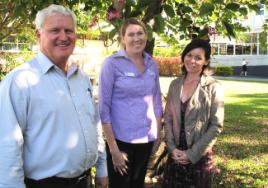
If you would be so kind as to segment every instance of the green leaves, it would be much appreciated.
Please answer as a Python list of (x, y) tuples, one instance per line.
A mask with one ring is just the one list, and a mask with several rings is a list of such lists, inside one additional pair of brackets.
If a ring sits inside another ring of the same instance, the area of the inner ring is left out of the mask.
[(212, 0), (212, 3), (217, 4), (223, 4), (224, 2), (224, 0)]
[[(203, 37), (207, 36), (207, 31), (206, 27), (212, 23), (216, 23), (218, 35), (228, 35), (231, 37), (235, 37), (235, 32), (244, 31), (240, 25), (231, 23), (231, 20), (235, 20), (240, 16), (247, 16), (251, 10), (259, 12), (260, 8), (257, 3), (262, 3), (267, 4), (267, 0), (238, 0), (234, 1), (228, 0), (185, 0), (187, 1), (179, 0), (126, 0), (125, 6), (122, 12), (122, 18), (114, 20), (113, 22), (109, 23), (107, 27), (113, 25), (118, 32), (124, 18), (136, 17), (144, 21), (145, 25), (148, 24), (148, 38), (149, 40), (153, 38), (153, 33), (162, 34), (169, 38), (171, 32), (179, 41), (179, 38), (187, 40), (194, 36)], [(0, 20), (0, 24), (3, 28), (0, 28), (0, 39), (10, 35), (6, 31), (8, 23), (13, 24), (18, 23), (18, 29), (13, 29), (15, 34), (20, 32), (19, 25), (20, 23), (22, 29), (26, 22), (31, 24), (37, 11), (51, 3), (51, 2), (68, 6), (74, 10), (80, 4), (85, 4), (84, 9), (79, 8), (76, 12), (81, 33), (87, 33), (88, 26), (88, 22), (81, 17), (83, 16), (91, 18), (97, 15), (100, 23), (103, 22), (107, 22), (107, 10), (113, 5), (113, 1), (101, 0), (49, 0), (45, 1), (31, 0), (2, 0), (0, 4), (3, 7), (7, 7), (0, 14), (0, 18), (2, 18), (9, 12), (9, 20), (7, 24), (1, 24), (1, 19)], [(111, 38), (116, 39), (117, 32), (112, 31), (107, 38)], [(8, 7), (9, 3), (13, 6), (10, 10)], [(267, 25), (268, 21), (264, 21), (264, 25)], [(99, 28), (101, 33), (102, 28)]]
[(207, 15), (212, 15), (212, 13), (214, 10), (214, 5), (210, 3), (203, 3), (200, 8), (200, 13), (199, 14), (201, 17)]
[(117, 28), (114, 28), (114, 29), (110, 31), (108, 35), (109, 39), (113, 40), (112, 39), (116, 36), (114, 35), (119, 34), (119, 32)]
[(154, 27), (155, 31), (160, 33), (164, 31), (165, 23), (165, 22), (163, 18), (163, 17), (159, 14), (155, 16), (154, 19), (155, 23)]
[(196, 0), (188, 0), (190, 4), (195, 4), (196, 2)]
[(173, 9), (170, 5), (164, 5), (163, 7), (165, 11), (166, 14), (170, 17), (174, 17), (175, 15), (175, 13)]
[(138, 9), (141, 9), (147, 6), (152, 2), (150, 1), (154, 1), (152, 0), (139, 0), (137, 6)]
[(258, 4), (249, 4), (248, 6), (250, 9), (256, 11), (254, 12), (259, 12), (260, 10), (260, 6), (259, 8)]
[(231, 3), (227, 4), (225, 8), (233, 11), (237, 11), (239, 9), (240, 5), (236, 3)]
[(229, 36), (234, 37), (235, 39), (236, 36), (234, 31), (232, 27), (227, 21), (223, 20), (222, 23), (226, 30)]
[(142, 12), (139, 10), (136, 10), (132, 11), (129, 15), (129, 17), (139, 17), (137, 16), (141, 15)]
[(206, 27), (200, 31), (198, 35), (198, 38), (207, 39), (208, 39), (208, 28)]
[(146, 26), (147, 33), (147, 37), (149, 41), (151, 41), (153, 37), (153, 32), (152, 28), (148, 25), (146, 23), (145, 27)]
[(247, 8), (243, 7), (241, 7), (241, 9), (240, 7), (238, 11), (244, 16), (245, 16), (249, 13), (248, 12)]

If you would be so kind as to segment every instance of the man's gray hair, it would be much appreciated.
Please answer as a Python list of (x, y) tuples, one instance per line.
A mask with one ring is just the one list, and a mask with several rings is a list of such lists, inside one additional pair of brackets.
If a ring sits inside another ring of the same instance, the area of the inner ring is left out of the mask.
[(59, 13), (63, 15), (70, 16), (72, 17), (75, 27), (76, 27), (76, 17), (74, 13), (70, 9), (60, 5), (52, 4), (51, 5), (39, 11), (38, 12), (36, 16), (35, 23), (36, 29), (38, 30), (42, 28), (44, 24), (46, 17), (50, 16), (54, 13)]

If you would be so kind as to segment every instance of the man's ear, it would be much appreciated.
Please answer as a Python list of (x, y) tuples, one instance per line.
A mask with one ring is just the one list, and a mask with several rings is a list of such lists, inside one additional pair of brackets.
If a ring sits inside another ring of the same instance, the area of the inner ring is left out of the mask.
[(41, 34), (40, 32), (41, 32), (38, 28), (35, 32), (37, 38), (39, 39)]

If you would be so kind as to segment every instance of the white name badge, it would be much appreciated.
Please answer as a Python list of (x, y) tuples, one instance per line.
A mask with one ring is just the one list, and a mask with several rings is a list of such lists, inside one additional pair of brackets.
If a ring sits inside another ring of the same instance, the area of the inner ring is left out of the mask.
[(135, 73), (131, 72), (125, 72), (125, 74), (124, 72), (125, 76), (134, 77), (135, 75)]
[(155, 72), (154, 72), (149, 69), (148, 70), (149, 75), (154, 76), (155, 74)]

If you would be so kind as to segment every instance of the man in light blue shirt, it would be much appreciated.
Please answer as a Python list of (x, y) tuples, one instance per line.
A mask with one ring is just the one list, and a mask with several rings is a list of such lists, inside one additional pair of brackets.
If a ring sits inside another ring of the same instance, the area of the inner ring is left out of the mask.
[[(7, 75), (0, 85), (0, 188), (67, 188), (88, 188), (90, 172), (90, 168), (95, 164), (98, 154), (97, 123), (99, 120), (98, 113), (92, 95), (92, 89), (90, 81), (87, 75), (75, 65), (67, 62), (74, 49), (76, 38), (75, 29), (76, 21), (74, 13), (70, 10), (59, 5), (52, 5), (40, 11), (39, 11), (35, 20), (40, 50), (34, 59), (22, 65)], [(99, 146), (100, 159), (105, 162), (105, 151)], [(102, 177), (108, 176), (104, 166), (103, 174), (97, 172), (97, 176)]]

